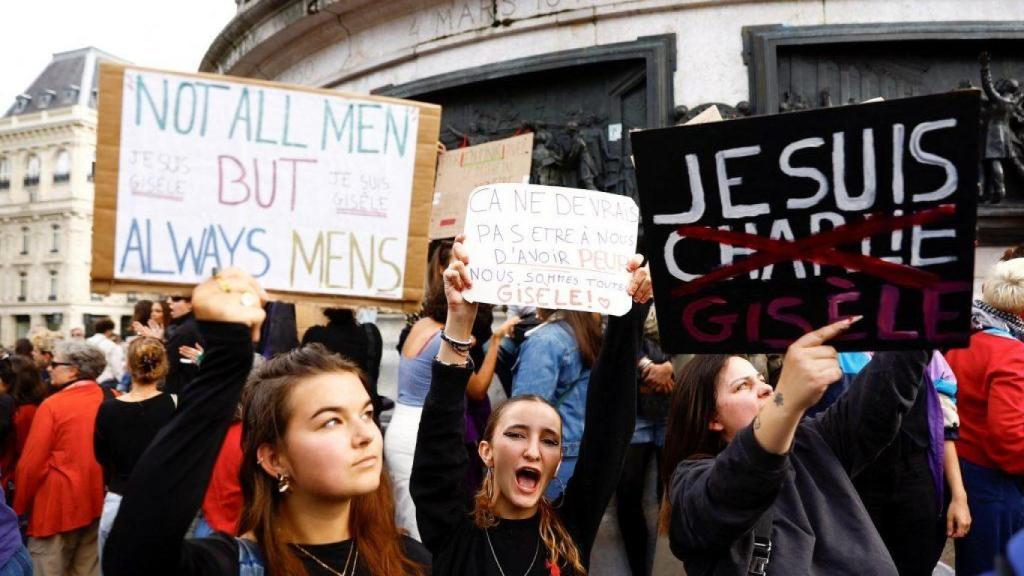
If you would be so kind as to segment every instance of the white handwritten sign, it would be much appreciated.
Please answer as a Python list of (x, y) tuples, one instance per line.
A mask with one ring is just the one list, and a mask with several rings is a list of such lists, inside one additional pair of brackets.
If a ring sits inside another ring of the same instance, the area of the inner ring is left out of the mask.
[[(268, 290), (394, 300), (406, 300), (408, 247), (425, 241), (425, 226), (412, 218), (415, 185), (423, 187), (420, 205), (429, 210), (429, 182), (419, 183), (417, 156), (422, 107), (414, 102), (356, 96), (213, 76), (197, 76), (129, 67), (120, 69), (120, 84), (107, 80), (105, 89), (118, 92), (120, 109), (101, 106), (101, 128), (117, 124), (117, 141), (102, 138), (101, 168), (114, 172), (103, 191), (116, 198), (112, 253), (104, 257), (113, 281), (196, 284), (215, 269), (235, 265), (249, 270)], [(434, 156), (426, 157), (432, 182)]]
[(595, 191), (524, 184), (497, 184), (478, 188), (470, 194), (465, 224), (466, 246), (470, 259), (469, 272), (474, 286), (465, 294), (468, 300), (495, 304), (589, 311), (619, 316), (631, 308), (631, 299), (626, 291), (630, 276), (625, 267), (636, 248), (639, 214), (638, 206), (628, 197)]

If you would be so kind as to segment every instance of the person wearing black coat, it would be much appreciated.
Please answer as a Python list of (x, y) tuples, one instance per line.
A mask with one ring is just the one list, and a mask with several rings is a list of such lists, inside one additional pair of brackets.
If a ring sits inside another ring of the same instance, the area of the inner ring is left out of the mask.
[(930, 353), (926, 351), (879, 352), (857, 376), (853, 387), (816, 418), (803, 418), (804, 412), (819, 400), (829, 386), (841, 377), (836, 350), (825, 343), (845, 331), (857, 319), (847, 319), (807, 334), (789, 346), (777, 387), (773, 390), (751, 364), (738, 356), (699, 355), (684, 368), (674, 393), (667, 435), (665, 473), (671, 475), (669, 533), (672, 552), (683, 561), (689, 576), (748, 574), (767, 565), (769, 574), (801, 575), (840, 574), (898, 575), (896, 568), (850, 480), (864, 470), (897, 435), (902, 417), (914, 403)]
[(165, 330), (164, 338), (169, 364), (169, 369), (163, 385), (163, 391), (172, 394), (180, 394), (186, 384), (192, 381), (197, 375), (199, 370), (197, 364), (182, 357), (179, 350), (181, 346), (197, 347), (204, 344), (196, 323), (190, 297), (172, 296), (167, 299), (170, 310), (171, 318)]

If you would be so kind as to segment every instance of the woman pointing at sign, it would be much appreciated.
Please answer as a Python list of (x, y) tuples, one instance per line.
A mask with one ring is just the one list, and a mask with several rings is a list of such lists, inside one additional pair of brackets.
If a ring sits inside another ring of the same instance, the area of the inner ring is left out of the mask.
[[(433, 365), (433, 380), (423, 410), (411, 481), (421, 536), (434, 555), (433, 574), (439, 576), (583, 575), (587, 572), (590, 550), (607, 503), (614, 492), (634, 427), (636, 362), (643, 306), (636, 306), (622, 318), (611, 317), (602, 350), (591, 375), (585, 430), (576, 467), (561, 500), (554, 505), (543, 496), (548, 484), (556, 474), (562, 457), (562, 421), (554, 407), (537, 396), (521, 396), (503, 403), (490, 416), (478, 452), (488, 470), (482, 487), (469, 510), (463, 481), (469, 461), (462, 447), (465, 389), (473, 368), (468, 356), (470, 334), (477, 306), (463, 299), (462, 292), (471, 285), (464, 248), (458, 241), (454, 246), (455, 259), (443, 275), (449, 308), (442, 346)], [(630, 291), (635, 301), (644, 302), (650, 298), (650, 282), (638, 256), (627, 269), (634, 273)]]
[(788, 348), (778, 385), (774, 391), (751, 364), (739, 356), (701, 355), (685, 366), (673, 396), (666, 439), (664, 474), (669, 477), (670, 541), (674, 553), (683, 560), (689, 576), (759, 574), (786, 574), (850, 574), (897, 575), (896, 569), (850, 479), (868, 465), (897, 435), (901, 418), (914, 402), (930, 352), (879, 352), (859, 374), (847, 393), (815, 419), (803, 419), (804, 412), (818, 401), (830, 385), (841, 377), (836, 350), (826, 342), (842, 334), (857, 319), (847, 319), (804, 335)]

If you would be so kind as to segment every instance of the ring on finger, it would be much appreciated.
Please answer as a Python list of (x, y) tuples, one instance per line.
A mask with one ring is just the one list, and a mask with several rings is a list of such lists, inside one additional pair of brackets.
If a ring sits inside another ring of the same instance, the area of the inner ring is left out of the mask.
[(255, 307), (259, 304), (259, 299), (255, 293), (249, 292), (245, 292), (241, 294), (240, 304), (245, 307)]

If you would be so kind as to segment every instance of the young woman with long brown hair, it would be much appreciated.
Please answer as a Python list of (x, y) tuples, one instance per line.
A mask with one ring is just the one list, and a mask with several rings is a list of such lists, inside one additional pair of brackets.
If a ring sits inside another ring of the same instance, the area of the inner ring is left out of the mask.
[(579, 311), (538, 309), (538, 316), (543, 323), (529, 331), (519, 351), (512, 383), (512, 396), (535, 395), (544, 399), (556, 408), (562, 423), (561, 461), (556, 478), (557, 482), (549, 486), (546, 496), (556, 500), (573, 474), (583, 434), (591, 370), (601, 348), (601, 320), (594, 313)]
[[(385, 437), (385, 453), (388, 463), (388, 472), (394, 491), (398, 524), (413, 537), (419, 539), (416, 508), (409, 491), (409, 485), (423, 404), (431, 384), (431, 366), (441, 344), (441, 330), (445, 324), (448, 311), (442, 274), (451, 261), (452, 245), (449, 240), (435, 246), (428, 264), (427, 293), (420, 311), (420, 318), (399, 336), (399, 361), (396, 405)], [(470, 454), (475, 453), (478, 431), (483, 428), (491, 409), (487, 393), (494, 376), (501, 337), (511, 331), (514, 320), (506, 321), (493, 335), (491, 330), (492, 318), (489, 308), (485, 304), (473, 325), (472, 336), (475, 341), (468, 354), (474, 359), (475, 369), (466, 388), (466, 449)], [(471, 468), (467, 470), (467, 483), (478, 485), (482, 480), (478, 471)], [(491, 348), (485, 352), (482, 344), (491, 339)]]
[[(463, 478), (470, 461), (462, 447), (465, 390), (473, 369), (467, 350), (477, 306), (464, 300), (461, 292), (471, 284), (466, 265), (469, 261), (460, 243), (454, 244), (455, 257), (444, 275), (448, 312), (444, 331), (445, 339), (433, 364), (433, 380), (424, 406), (410, 485), (424, 542), (434, 555), (434, 576), (586, 575), (590, 551), (606, 505), (613, 494), (634, 425), (636, 360), (643, 307), (638, 306), (621, 318), (609, 318), (608, 330), (592, 375), (586, 414), (587, 424), (576, 469), (559, 504), (553, 505), (542, 496), (561, 463), (562, 421), (556, 409), (540, 396), (523, 396), (507, 401), (491, 414), (478, 453), (489, 471), (471, 509)], [(640, 303), (650, 298), (650, 284), (646, 269), (639, 268), (639, 256), (630, 263), (629, 271), (634, 272), (629, 293)]]
[(864, 574), (896, 576), (897, 571), (852, 482), (897, 435), (902, 415), (908, 412), (918, 392), (929, 351), (878, 352), (845, 394), (816, 418), (804, 418), (804, 412), (818, 402), (830, 385), (842, 377), (836, 349), (826, 343), (844, 332), (855, 320), (847, 319), (806, 334), (789, 347), (774, 391), (750, 362), (738, 355), (698, 355), (683, 368), (674, 391), (669, 415), (663, 469), (670, 505), (662, 519), (668, 524), (672, 552), (683, 561), (689, 576), (752, 574), (787, 574)]
[[(230, 269), (196, 287), (192, 302), (206, 346), (201, 374), (184, 389), (178, 414), (155, 440), (135, 467), (106, 547), (103, 567), (105, 576), (151, 575), (206, 576), (310, 575), (381, 576), (425, 574), (428, 555), (420, 544), (401, 535), (395, 524), (391, 492), (383, 473), (382, 434), (373, 419), (373, 409), (365, 377), (355, 365), (316, 346), (291, 351), (265, 363), (244, 385), (253, 361), (252, 341), (265, 317), (260, 301), (264, 295), (257, 282), (240, 270)], [(207, 538), (187, 540), (183, 538), (203, 499), (210, 473), (241, 394), (243, 417), (243, 462), (240, 477), (244, 500), (238, 539), (221, 533)]]

